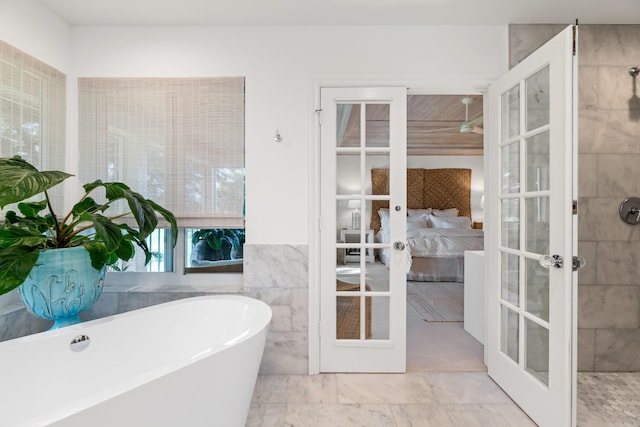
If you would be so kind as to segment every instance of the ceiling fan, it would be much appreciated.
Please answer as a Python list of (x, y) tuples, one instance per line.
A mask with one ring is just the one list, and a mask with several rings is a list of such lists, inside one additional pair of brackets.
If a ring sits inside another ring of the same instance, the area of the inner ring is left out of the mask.
[(465, 121), (461, 124), (460, 129), (460, 133), (474, 133), (483, 134), (483, 128), (479, 127), (483, 122), (483, 118), (482, 116), (474, 120), (469, 121), (468, 112), (468, 106), (472, 100), (470, 97), (464, 97), (461, 101), (465, 106)]
[(483, 134), (483, 128), (479, 126), (483, 125), (483, 118), (482, 116), (470, 121), (469, 120), (469, 104), (474, 100), (470, 97), (465, 96), (460, 100), (465, 106), (465, 119), (463, 123), (458, 127), (452, 127), (440, 128), (424, 130), (421, 132), (429, 133), (447, 131), (453, 130), (457, 130), (461, 133), (470, 133)]

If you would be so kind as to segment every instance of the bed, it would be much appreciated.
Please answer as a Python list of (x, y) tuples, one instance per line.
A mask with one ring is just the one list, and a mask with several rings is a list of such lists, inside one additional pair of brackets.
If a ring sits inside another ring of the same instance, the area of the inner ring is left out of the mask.
[[(407, 280), (416, 281), (464, 281), (464, 250), (482, 250), (484, 242), (483, 230), (474, 229), (471, 219), (470, 187), (471, 169), (422, 169), (407, 169), (407, 240), (410, 257)], [(389, 213), (388, 201), (374, 200), (372, 204), (372, 213), (370, 226), (376, 234), (377, 240), (385, 243), (389, 241), (388, 217)], [(373, 195), (388, 195), (388, 169), (371, 169)], [(388, 264), (389, 254), (387, 248), (379, 252), (378, 257), (384, 264)]]

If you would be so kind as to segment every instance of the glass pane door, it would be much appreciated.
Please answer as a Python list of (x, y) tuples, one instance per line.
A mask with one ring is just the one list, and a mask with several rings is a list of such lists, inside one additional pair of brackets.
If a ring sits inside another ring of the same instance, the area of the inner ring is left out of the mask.
[(485, 250), (488, 266), (486, 275), (488, 296), (487, 361), (489, 375), (540, 425), (567, 426), (571, 424), (572, 374), (573, 370), (571, 341), (574, 331), (572, 302), (574, 283), (571, 261), (574, 251), (575, 217), (572, 210), (572, 201), (575, 197), (575, 175), (572, 161), (576, 149), (573, 119), (575, 88), (574, 27), (569, 27), (529, 56), (491, 85), (488, 97), (492, 114), (489, 120), (486, 161), (487, 193)]
[(516, 363), (524, 365), (526, 370), (544, 385), (548, 387), (549, 349), (549, 270), (539, 265), (539, 259), (549, 252), (549, 67), (548, 65), (502, 94), (503, 128), (501, 146), (502, 160), (501, 164), (502, 186), (501, 192), (502, 206), (501, 216), (502, 220), (501, 275), (502, 279), (501, 312), (501, 350)]
[[(392, 243), (406, 241), (406, 216), (406, 88), (322, 88), (321, 167), (322, 180), (321, 201), (321, 303), (320, 370), (324, 372), (404, 372), (406, 364), (406, 253), (403, 248), (394, 249)], [(383, 224), (382, 229), (372, 223), (372, 218)], [(372, 173), (376, 176), (374, 187)]]
[[(390, 250), (375, 246), (374, 231), (370, 226), (370, 216), (379, 212), (372, 212), (372, 197), (371, 170), (375, 168), (390, 169), (390, 136), (389, 121), (390, 105), (386, 103), (363, 103), (337, 104), (336, 167), (336, 216), (338, 223), (336, 247), (336, 336), (338, 340), (362, 340), (389, 339), (389, 301), (390, 281), (388, 268), (376, 261), (376, 252)], [(375, 199), (389, 201), (389, 184), (387, 180), (385, 194)]]

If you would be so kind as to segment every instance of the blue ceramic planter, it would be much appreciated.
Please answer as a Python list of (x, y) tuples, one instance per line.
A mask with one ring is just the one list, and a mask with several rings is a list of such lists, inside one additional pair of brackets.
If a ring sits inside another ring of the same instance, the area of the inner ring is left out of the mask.
[(89, 254), (83, 246), (75, 248), (55, 249), (42, 251), (34, 267), (25, 281), (18, 289), (22, 300), (29, 312), (41, 318), (53, 320), (55, 324), (49, 329), (55, 329), (80, 322), (78, 314), (90, 308), (98, 299), (102, 291), (106, 267), (98, 271), (91, 266)]

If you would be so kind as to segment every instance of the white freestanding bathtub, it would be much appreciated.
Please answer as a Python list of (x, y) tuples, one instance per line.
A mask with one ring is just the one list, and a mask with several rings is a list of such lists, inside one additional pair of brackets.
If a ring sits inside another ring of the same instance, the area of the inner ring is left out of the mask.
[(92, 426), (179, 427), (244, 426), (248, 412), (264, 347), (271, 311), (264, 302), (241, 296), (220, 295), (188, 298), (120, 314), (0, 343), (0, 426)]

